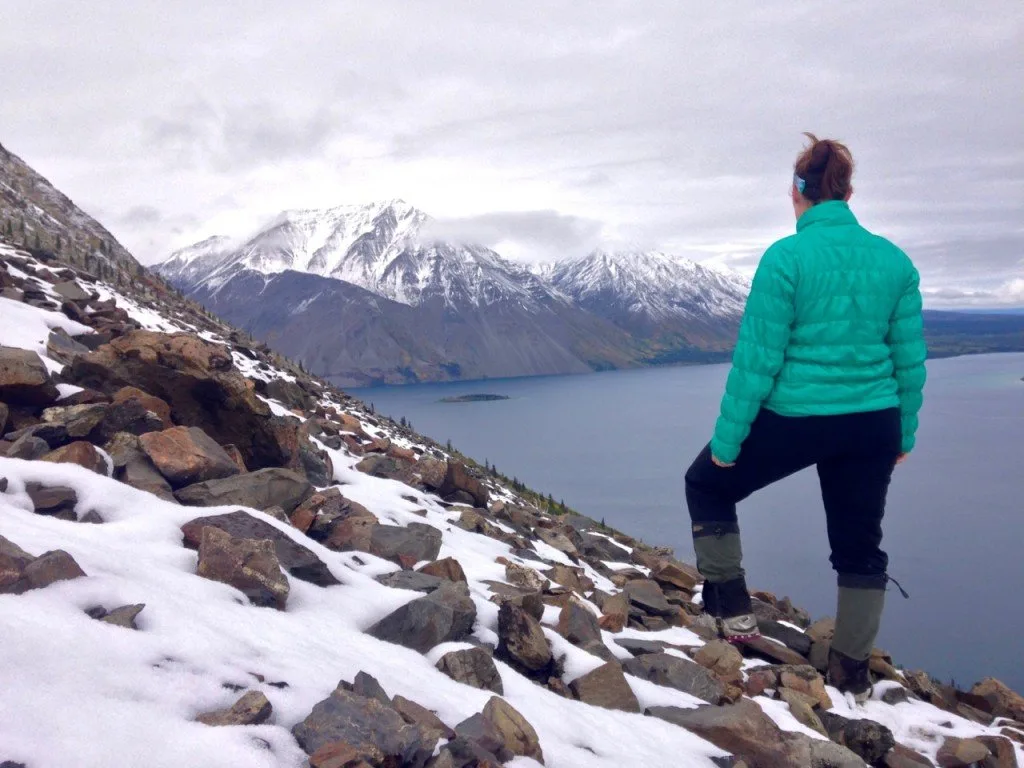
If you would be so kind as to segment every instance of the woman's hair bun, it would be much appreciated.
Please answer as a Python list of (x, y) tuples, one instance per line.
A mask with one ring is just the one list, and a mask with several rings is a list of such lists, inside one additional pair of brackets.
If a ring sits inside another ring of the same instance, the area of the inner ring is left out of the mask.
[(854, 163), (849, 149), (841, 142), (831, 139), (818, 139), (813, 133), (804, 133), (811, 143), (800, 152), (794, 167), (795, 175), (804, 180), (803, 196), (815, 203), (831, 200), (845, 200), (850, 192)]

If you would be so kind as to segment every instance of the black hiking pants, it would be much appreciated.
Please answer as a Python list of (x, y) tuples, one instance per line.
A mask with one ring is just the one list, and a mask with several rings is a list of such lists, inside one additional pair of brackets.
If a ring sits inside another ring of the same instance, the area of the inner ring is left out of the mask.
[(882, 536), (881, 524), (888, 490), (895, 463), (901, 451), (901, 417), (897, 408), (878, 411), (831, 416), (786, 417), (762, 408), (734, 466), (722, 469), (713, 463), (709, 446), (703, 449), (685, 475), (685, 489), (700, 569), (709, 583), (743, 579), (736, 504), (761, 488), (813, 465), (817, 468), (826, 516), (832, 563), (840, 587), (885, 590), (888, 557), (880, 547)]

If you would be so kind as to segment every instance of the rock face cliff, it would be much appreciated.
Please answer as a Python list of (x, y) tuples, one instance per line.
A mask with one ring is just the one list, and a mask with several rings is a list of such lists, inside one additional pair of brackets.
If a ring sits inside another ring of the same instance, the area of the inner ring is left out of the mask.
[(898, 665), (881, 649), (871, 659), (876, 694), (864, 707), (852, 707), (821, 676), (833, 628), (828, 617), (814, 621), (789, 600), (756, 592), (755, 606), (764, 638), (735, 647), (717, 640), (702, 610), (700, 574), (668, 552), (554, 507), (460, 455), (387, 420), (172, 292), (145, 285), (114, 286), (74, 266), (0, 245), (0, 637), (0, 765), (295, 766), (665, 766), (1015, 766), (1024, 755), (1024, 699), (991, 678), (964, 692)]

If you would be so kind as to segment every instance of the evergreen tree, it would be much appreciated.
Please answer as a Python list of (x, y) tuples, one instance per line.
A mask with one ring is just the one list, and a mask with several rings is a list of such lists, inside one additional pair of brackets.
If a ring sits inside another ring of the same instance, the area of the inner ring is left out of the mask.
[(407, 423), (406, 419), (403, 415), (400, 419), (400, 426), (404, 428), (407, 427)]
[(41, 241), (40, 236), (38, 230), (34, 234), (34, 242), (33, 240), (35, 250), (41, 250)]
[(59, 253), (62, 249), (62, 237), (58, 234), (55, 241), (55, 250)]
[(12, 220), (8, 219), (6, 223), (6, 233), (8, 237), (13, 237), (14, 233), (14, 229)]
[(446, 449), (449, 453), (453, 453), (453, 448), (452, 443), (450, 438), (449, 438), (446, 443)]

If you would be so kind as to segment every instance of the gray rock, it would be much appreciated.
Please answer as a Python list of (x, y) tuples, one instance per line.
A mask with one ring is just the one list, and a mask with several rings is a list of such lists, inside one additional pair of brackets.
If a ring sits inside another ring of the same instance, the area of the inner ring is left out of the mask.
[(656, 684), (674, 688), (717, 705), (725, 693), (724, 685), (719, 679), (704, 667), (694, 662), (663, 653), (643, 655), (626, 661), (623, 667), (626, 672)]
[(781, 642), (792, 650), (806, 657), (810, 654), (812, 642), (811, 638), (803, 632), (773, 620), (758, 620), (758, 626), (762, 634)]
[(608, 661), (612, 661), (615, 657), (603, 642), (597, 616), (573, 597), (565, 604), (560, 613), (556, 631), (574, 645)]
[(500, 764), (512, 759), (514, 755), (505, 746), (503, 738), (493, 723), (481, 713), (477, 713), (458, 724), (455, 728), (456, 734), (463, 739), (477, 745), (487, 753), (495, 756)]
[(400, 558), (407, 558), (415, 562), (426, 560), (431, 561), (437, 558), (442, 540), (441, 530), (429, 525), (415, 522), (404, 526), (380, 525), (374, 526), (370, 540), (370, 553), (397, 563)]
[(287, 469), (277, 468), (268, 468), (227, 478), (207, 481), (188, 486), (176, 492), (175, 496), (182, 504), (192, 506), (207, 506), (240, 505), (262, 510), (272, 506), (280, 506), (288, 514), (313, 492), (313, 487), (306, 477)]
[(353, 681), (351, 691), (361, 696), (374, 699), (386, 706), (390, 707), (392, 703), (391, 699), (381, 685), (378, 680), (364, 671), (359, 671)]
[(403, 570), (375, 577), (378, 582), (391, 588), (402, 589), (425, 593), (430, 593), (438, 589), (445, 580), (435, 576), (415, 571), (407, 571)]
[(115, 626), (136, 630), (138, 629), (135, 620), (140, 613), (145, 608), (145, 604), (134, 604), (132, 605), (127, 605), (116, 608), (109, 612), (104, 611), (102, 615), (96, 616), (100, 621)]
[(241, 511), (197, 518), (182, 526), (185, 546), (196, 549), (200, 546), (203, 527), (211, 526), (224, 531), (237, 538), (264, 539), (272, 541), (280, 564), (291, 576), (322, 587), (339, 584), (327, 566), (309, 549), (296, 542), (285, 533), (268, 523)]
[(474, 648), (449, 652), (442, 657), (436, 665), (438, 669), (456, 681), (479, 689), (490, 690), (498, 694), (503, 694), (503, 684), (498, 670), (490, 654), (481, 648)]
[(396, 695), (392, 700), (391, 705), (402, 717), (407, 723), (419, 726), (426, 736), (427, 743), (435, 743), (439, 739), (450, 739), (455, 737), (455, 731), (438, 718), (435, 713), (416, 703), (400, 695)]
[(476, 616), (476, 608), (464, 583), (445, 582), (440, 587), (424, 597), (413, 600), (382, 619), (370, 628), (367, 633), (378, 639), (404, 646), (424, 653), (440, 643), (463, 640), (471, 633)]
[(723, 706), (706, 706), (693, 709), (674, 707), (654, 707), (646, 709), (646, 714), (682, 727), (741, 759), (749, 766), (811, 766), (811, 753), (807, 738), (783, 732), (763, 711), (755, 702), (749, 699), (743, 699), (735, 704)]
[(44, 440), (29, 433), (22, 436), (15, 440), (8, 448), (5, 454), (6, 457), (26, 460), (30, 461), (39, 459), (51, 450), (49, 444)]
[(676, 616), (679, 611), (677, 607), (668, 602), (660, 586), (652, 580), (641, 579), (627, 582), (623, 589), (631, 604), (647, 614), (658, 616)]
[(621, 647), (625, 649), (635, 656), (639, 656), (647, 654), (652, 654), (663, 653), (665, 649), (671, 646), (663, 641), (653, 641), (631, 638), (615, 638), (614, 642)]
[(62, 297), (70, 301), (79, 302), (88, 301), (91, 297), (74, 279), (54, 284), (53, 290)]
[(868, 719), (851, 720), (829, 711), (821, 711), (817, 713), (829, 736), (833, 741), (846, 747), (869, 764), (874, 764), (882, 759), (895, 745), (895, 739), (889, 728)]
[(499, 645), (497, 651), (498, 656), (529, 675), (537, 675), (546, 678), (553, 660), (550, 646), (539, 622), (525, 611), (512, 603), (506, 602), (499, 608), (498, 625)]
[(58, 581), (80, 578), (86, 575), (71, 555), (61, 550), (57, 550), (44, 553), (26, 565), (22, 574), (22, 588), (18, 588), (17, 584), (11, 589), (0, 588), (0, 591), (12, 592), (16, 594), (33, 589), (44, 588)]
[(26, 492), (32, 502), (37, 514), (66, 518), (72, 520), (76, 519), (74, 510), (78, 502), (77, 492), (70, 487), (60, 486), (51, 486), (47, 487), (37, 482), (27, 482), (25, 488)]
[(314, 706), (310, 714), (291, 730), (302, 749), (309, 755), (335, 742), (344, 742), (372, 765), (390, 765), (417, 768), (424, 766), (431, 755), (434, 745), (425, 741), (423, 732), (418, 726), (409, 724), (393, 709), (374, 699), (361, 696), (339, 686), (330, 696)]
[(89, 353), (90, 349), (61, 332), (51, 331), (47, 341), (47, 356), (65, 365), (72, 363), (75, 357)]

